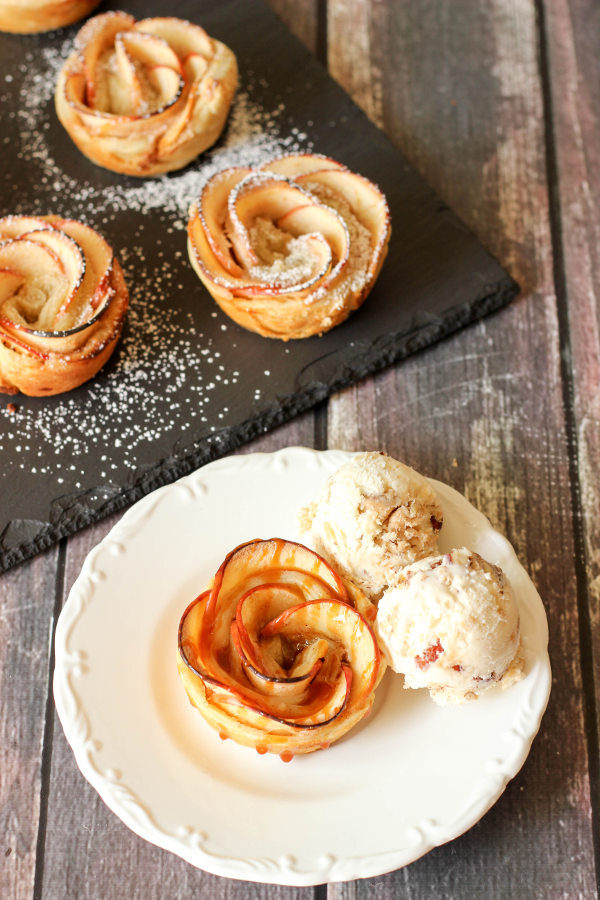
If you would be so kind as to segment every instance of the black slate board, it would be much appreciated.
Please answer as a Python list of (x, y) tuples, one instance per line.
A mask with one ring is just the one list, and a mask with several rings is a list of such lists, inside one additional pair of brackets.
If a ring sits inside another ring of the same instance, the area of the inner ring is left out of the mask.
[[(518, 286), (266, 6), (256, 0), (222, 0), (218, 3), (170, 0), (167, 13), (196, 21), (235, 50), (240, 65), (241, 119), (261, 122), (280, 152), (299, 146), (331, 156), (378, 183), (388, 197), (393, 228), (389, 254), (377, 284), (363, 307), (347, 322), (322, 337), (287, 344), (264, 340), (235, 326), (216, 307), (188, 264), (180, 211), (171, 203), (153, 208), (150, 185), (98, 169), (79, 154), (55, 119), (49, 88), (41, 105), (30, 98), (43, 94), (51, 61), (64, 52), (79, 26), (49, 35), (23, 37), (0, 35), (0, 113), (3, 141), (0, 145), (0, 213), (55, 213), (80, 219), (99, 229), (121, 256), (133, 295), (129, 320), (120, 348), (97, 378), (66, 396), (40, 399), (20, 397), (0, 401), (0, 572), (66, 536), (287, 420), (337, 390), (433, 342), (509, 302)], [(216, 165), (220, 151), (238, 140), (232, 125), (215, 150), (169, 181), (175, 195)], [(139, 17), (165, 13), (165, 2), (103, 3), (99, 10), (122, 8)], [(144, 202), (127, 203), (141, 191)], [(18, 411), (7, 408), (13, 399)]]

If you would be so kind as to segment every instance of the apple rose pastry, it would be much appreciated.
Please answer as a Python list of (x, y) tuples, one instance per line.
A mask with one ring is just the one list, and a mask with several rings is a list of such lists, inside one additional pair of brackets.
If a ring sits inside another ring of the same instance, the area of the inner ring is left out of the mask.
[(0, 31), (24, 34), (42, 32), (60, 28), (71, 24), (86, 16), (99, 4), (100, 0), (0, 0)]
[(231, 50), (195, 24), (171, 17), (146, 18), (138, 21), (125, 12), (108, 12), (89, 20), (78, 33), (74, 50), (60, 72), (55, 97), (57, 116), (77, 146), (94, 163), (116, 172), (139, 176), (151, 176), (182, 168), (217, 140), (223, 130), (237, 84), (237, 62)]
[(299, 544), (281, 539), (254, 540), (231, 551), (215, 575), (212, 586), (191, 603), (180, 620), (178, 669), (191, 702), (219, 734), (261, 752), (279, 753), (286, 762), (294, 755), (322, 749), (345, 734), (371, 710), (375, 689), (385, 669), (369, 620), (373, 621), (375, 609), (359, 592), (352, 595), (338, 574), (318, 554)]
[(188, 228), (188, 249), (192, 266), (222, 310), (240, 325), (263, 336), (288, 340), (324, 333), (346, 319), (365, 300), (378, 275), (387, 252), (390, 230), (390, 215), (385, 197), (374, 184), (332, 159), (308, 154), (285, 156), (255, 169), (240, 167), (225, 170), (212, 177), (203, 188), (199, 201), (191, 206)]
[(82, 223), (53, 216), (36, 217), (10, 216), (0, 220), (0, 391), (38, 396), (56, 394), (73, 389), (96, 374), (113, 352), (121, 331), (129, 299), (121, 268), (110, 246), (96, 231)]

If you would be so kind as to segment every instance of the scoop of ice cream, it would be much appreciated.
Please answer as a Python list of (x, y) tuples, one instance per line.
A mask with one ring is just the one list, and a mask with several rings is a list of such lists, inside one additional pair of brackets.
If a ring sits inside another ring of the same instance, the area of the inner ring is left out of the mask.
[(500, 568), (487, 562), (476, 553), (462, 547), (444, 555), (421, 560), (406, 568), (395, 585), (383, 595), (379, 603), (376, 624), (378, 638), (388, 662), (396, 672), (404, 674), (406, 688), (427, 688), (438, 703), (457, 703), (474, 698), (499, 681), (506, 686), (521, 678), (523, 665), (520, 652), (519, 612), (510, 584)]
[(301, 512), (301, 522), (305, 530), (310, 529), (314, 548), (347, 578), (353, 581), (372, 599), (377, 599), (386, 588), (392, 584), (406, 565), (437, 551), (437, 537), (443, 521), (441, 506), (429, 482), (413, 469), (382, 453), (368, 452), (357, 455), (328, 479), (318, 500)]

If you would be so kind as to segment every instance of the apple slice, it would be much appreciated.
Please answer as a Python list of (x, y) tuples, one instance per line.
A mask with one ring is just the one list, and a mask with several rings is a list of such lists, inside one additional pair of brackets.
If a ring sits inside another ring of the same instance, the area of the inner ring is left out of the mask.
[(351, 694), (353, 679), (352, 669), (348, 665), (342, 664), (339, 668), (335, 680), (331, 678), (322, 680), (316, 679), (311, 683), (311, 689), (313, 694), (312, 703), (307, 701), (302, 706), (302, 710), (300, 714), (287, 713), (284, 720), (298, 728), (314, 728), (321, 727), (331, 724), (343, 711), (347, 704)]
[[(380, 246), (389, 232), (390, 213), (386, 199), (379, 189), (371, 182), (362, 176), (347, 170), (341, 170), (335, 171), (325, 169), (302, 175), (297, 178), (299, 184), (319, 183), (345, 198), (356, 216), (367, 228), (371, 234), (374, 248)], [(375, 252), (372, 266), (379, 262), (378, 256)]]
[[(244, 270), (239, 268), (243, 275), (236, 279), (221, 263), (215, 254), (209, 241), (207, 231), (203, 228), (197, 206), (193, 204), (190, 210), (190, 217), (188, 223), (188, 252), (195, 271), (211, 293), (217, 292), (230, 298), (237, 296), (259, 297), (266, 294), (270, 296), (291, 295), (311, 286), (320, 276), (319, 271), (306, 282), (300, 285), (267, 284), (251, 277), (243, 277)], [(316, 260), (321, 259), (320, 270), (326, 273), (330, 262), (330, 251), (328, 246), (318, 235), (306, 236), (313, 246), (313, 254)], [(317, 261), (314, 268), (318, 269), (319, 265)]]
[(248, 266), (261, 264), (249, 243), (248, 233), (257, 216), (276, 222), (291, 211), (312, 202), (312, 197), (285, 179), (261, 174), (250, 174), (231, 191), (228, 203), (229, 214), (235, 235), (239, 242), (239, 251), (236, 243), (236, 250)]
[(88, 21), (80, 30), (76, 39), (76, 49), (81, 55), (83, 62), (83, 87), (81, 100), (87, 104), (91, 109), (97, 108), (97, 100), (95, 87), (97, 80), (97, 69), (100, 58), (106, 50), (112, 48), (117, 35), (130, 29), (135, 23), (134, 17), (124, 12), (110, 12), (96, 16)]
[(183, 90), (184, 82), (182, 77), (178, 71), (166, 65), (159, 64), (147, 68), (146, 72), (148, 81), (153, 88), (156, 96), (153, 104), (156, 108), (153, 112), (161, 111), (174, 104), (179, 98)]
[(246, 660), (256, 667), (277, 676), (284, 676), (283, 660), (262, 652), (260, 645), (261, 631), (265, 624), (281, 612), (302, 599), (303, 594), (299, 584), (281, 584), (276, 582), (260, 584), (244, 593), (237, 604), (235, 619), (240, 648)]
[(135, 31), (149, 33), (163, 39), (175, 52), (182, 61), (189, 53), (195, 53), (209, 59), (215, 54), (214, 43), (204, 29), (193, 23), (172, 17), (154, 17), (141, 20), (135, 25)]
[[(297, 684), (290, 680), (256, 679), (257, 690), (252, 687), (243, 669), (221, 680), (202, 672), (196, 661), (184, 650), (181, 660), (193, 685), (193, 702), (202, 710), (203, 701), (214, 707), (234, 707), (229, 712), (239, 720), (250, 723), (255, 727), (262, 727), (262, 717), (265, 716), (293, 729), (323, 725), (338, 715), (347, 701), (351, 680), (349, 667), (342, 665), (334, 677), (321, 680), (317, 678), (304, 678)], [(272, 689), (265, 691), (265, 682)]]
[(252, 170), (247, 167), (237, 167), (225, 170), (212, 177), (205, 185), (201, 193), (198, 211), (206, 236), (215, 256), (223, 267), (234, 277), (243, 276), (243, 270), (234, 260), (231, 253), (231, 246), (223, 230), (224, 221), (227, 210), (228, 198), (231, 192)]
[(319, 639), (310, 643), (299, 652), (290, 670), (278, 676), (269, 675), (248, 664), (246, 668), (246, 675), (253, 685), (260, 690), (261, 694), (267, 695), (271, 694), (290, 702), (302, 702), (323, 665), (328, 649), (327, 641)]
[(256, 682), (259, 689), (250, 688), (247, 681), (228, 679), (221, 681), (200, 671), (185, 650), (180, 652), (180, 672), (192, 701), (204, 715), (208, 705), (213, 713), (219, 711), (227, 716), (230, 736), (239, 739), (238, 726), (245, 725), (261, 729), (271, 729), (273, 725), (265, 724), (264, 717), (289, 730), (301, 743), (303, 739), (297, 732), (325, 726), (337, 718), (347, 705), (350, 696), (353, 677), (350, 667), (346, 664), (339, 665), (335, 676), (330, 675), (325, 679), (319, 679), (318, 675), (310, 679), (298, 698), (289, 697), (290, 681), (277, 683), (273, 678), (269, 683), (270, 687), (279, 688), (280, 693), (264, 691), (264, 683)]
[[(48, 227), (25, 233), (11, 241), (0, 244), (0, 262), (4, 263), (4, 271), (0, 275), (0, 293), (3, 325), (14, 335), (25, 334), (30, 345), (47, 349), (49, 338), (55, 351), (67, 352), (81, 342), (72, 335), (100, 316), (102, 310), (96, 310), (94, 305), (101, 296), (106, 304), (112, 299), (108, 281), (109, 266), (105, 275), (86, 266), (85, 254), (75, 238), (49, 222)], [(70, 223), (75, 234), (96, 235), (96, 248), (108, 245), (91, 229), (78, 223)], [(87, 289), (88, 304), (83, 316), (81, 302), (77, 311), (78, 319), (72, 315), (81, 288)], [(54, 222), (69, 228), (69, 223), (56, 218)], [(88, 240), (87, 249), (93, 253), (92, 241)], [(90, 281), (95, 276), (98, 280), (94, 289)]]
[(77, 242), (60, 230), (53, 228), (28, 233), (21, 239), (28, 239), (53, 251), (61, 263), (62, 272), (66, 279), (66, 284), (61, 293), (55, 294), (53, 302), (46, 302), (38, 320), (36, 330), (45, 331), (53, 331), (59, 310), (68, 308), (80, 287), (83, 281), (86, 267), (84, 255)]
[(13, 297), (16, 292), (24, 282), (24, 277), (19, 271), (8, 268), (0, 268), (0, 312), (2, 309), (3, 303)]
[[(24, 237), (20, 237), (0, 245), (0, 265), (4, 271), (0, 279), (2, 299), (0, 306), (3, 330), (17, 337), (20, 332), (34, 334), (36, 330), (46, 330), (49, 321), (69, 290), (69, 278), (60, 257), (54, 248)], [(36, 235), (52, 234), (52, 230), (44, 231), (32, 232)], [(31, 344), (43, 343), (32, 336)]]
[(15, 329), (14, 324), (11, 320), (0, 314), (1, 341), (8, 341), (10, 345), (22, 353), (24, 357), (31, 356), (40, 361), (45, 360), (49, 358), (49, 353), (39, 349), (17, 336), (18, 330)]
[(220, 289), (228, 290), (234, 283), (231, 273), (227, 270), (216, 255), (208, 239), (208, 232), (204, 229), (197, 204), (193, 203), (190, 209), (190, 215), (187, 228), (189, 253), (192, 264), (200, 278), (206, 283), (213, 285), (218, 285)]
[(317, 154), (290, 154), (275, 159), (265, 163), (259, 167), (261, 171), (266, 171), (286, 176), (295, 179), (300, 175), (323, 169), (327, 169), (344, 170), (346, 167), (342, 164), (325, 156)]
[(251, 173), (231, 191), (228, 202), (228, 215), (226, 219), (227, 232), (241, 265), (248, 269), (254, 266), (261, 266), (261, 261), (250, 242), (249, 231), (257, 217), (274, 221), (280, 218), (289, 210), (306, 202), (307, 198), (286, 180), (279, 178), (273, 178), (257, 173)]
[(61, 279), (65, 274), (64, 266), (59, 256), (54, 249), (31, 239), (17, 238), (0, 244), (0, 267), (19, 273), (25, 279), (30, 280), (49, 277)]
[(197, 52), (188, 52), (182, 60), (182, 64), (185, 77), (188, 82), (200, 80), (205, 74), (208, 69), (209, 64), (206, 57)]
[(109, 300), (108, 283), (114, 256), (111, 248), (101, 235), (89, 226), (74, 220), (59, 220), (60, 229), (79, 246), (86, 263), (85, 270), (77, 291), (67, 297), (57, 313), (55, 327), (61, 331), (64, 327), (72, 327), (82, 323)]
[(173, 110), (172, 122), (161, 138), (158, 147), (159, 154), (167, 156), (182, 152), (183, 148), (195, 146), (197, 135), (204, 135), (202, 150), (211, 145), (221, 132), (225, 122), (225, 118), (220, 111), (230, 109), (237, 80), (237, 67), (233, 53), (223, 44), (215, 40), (213, 47), (213, 55), (207, 58), (207, 69), (196, 78), (186, 81), (179, 103)]
[(142, 84), (136, 65), (128, 50), (128, 43), (126, 39), (126, 34), (117, 34), (114, 42), (116, 70), (112, 79), (114, 87), (108, 89), (111, 100), (111, 112), (127, 115), (139, 115), (143, 104), (145, 102)]
[(288, 609), (265, 626), (262, 633), (265, 638), (276, 634), (294, 637), (305, 633), (318, 634), (343, 646), (345, 654), (354, 676), (354, 700), (372, 691), (376, 679), (380, 653), (374, 633), (364, 618), (351, 606), (341, 601), (329, 600), (315, 600)]
[(115, 45), (115, 50), (118, 43), (122, 43), (128, 55), (136, 62), (148, 68), (155, 66), (163, 66), (171, 69), (183, 78), (183, 71), (181, 62), (177, 54), (167, 41), (157, 35), (134, 29), (116, 36)]
[(277, 226), (296, 236), (303, 234), (316, 233), (320, 235), (327, 241), (333, 252), (333, 256), (336, 261), (347, 259), (350, 244), (348, 230), (342, 218), (333, 209), (316, 204), (292, 208), (278, 220)]
[(52, 228), (51, 224), (40, 218), (29, 216), (9, 216), (0, 218), (0, 241), (18, 237), (33, 231), (48, 230)]
[(319, 579), (310, 588), (309, 578), (302, 584), (281, 584), (277, 583), (260, 585), (245, 593), (238, 603), (235, 620), (230, 627), (237, 654), (242, 659), (246, 675), (252, 684), (264, 691), (274, 693), (279, 697), (284, 695), (290, 700), (303, 694), (318, 672), (328, 651), (328, 642), (319, 638), (306, 646), (297, 649), (292, 660), (289, 652), (284, 652), (280, 640), (264, 640), (261, 633), (264, 626), (273, 618), (311, 593), (321, 593)]
[(348, 594), (341, 578), (319, 555), (300, 544), (278, 538), (252, 541), (237, 548), (229, 554), (217, 572), (206, 604), (206, 619), (203, 633), (207, 637), (212, 628), (217, 645), (227, 643), (230, 623), (234, 616), (240, 594), (261, 583), (277, 581), (284, 584), (302, 583), (310, 572), (310, 584), (314, 587), (315, 581), (325, 596), (348, 598)]
[(124, 103), (113, 111), (143, 115), (155, 114), (174, 104), (181, 94), (184, 84), (182, 67), (177, 55), (165, 41), (158, 37), (144, 32), (129, 31), (118, 35), (115, 40), (115, 55), (119, 74), (123, 80), (124, 95), (129, 97), (129, 109)]
[[(237, 622), (231, 624), (231, 632), (233, 644), (242, 664), (244, 673), (250, 684), (259, 691), (260, 698), (274, 696), (279, 700), (284, 700), (286, 704), (303, 702), (311, 685), (322, 666), (328, 646), (326, 641), (321, 640), (313, 642), (299, 653), (292, 669), (288, 672), (278, 667), (279, 671), (273, 672), (273, 664), (269, 665), (268, 654), (263, 654), (263, 660), (266, 664), (262, 668), (248, 661), (241, 644)], [(267, 667), (272, 671), (264, 671)]]

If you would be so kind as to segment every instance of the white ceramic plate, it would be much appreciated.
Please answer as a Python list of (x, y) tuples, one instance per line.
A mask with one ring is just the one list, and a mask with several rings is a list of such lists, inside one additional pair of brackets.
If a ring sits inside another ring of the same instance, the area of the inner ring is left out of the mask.
[(506, 570), (519, 598), (527, 677), (509, 690), (493, 690), (477, 701), (455, 708), (438, 707), (424, 691), (403, 691), (402, 678), (388, 671), (379, 687), (372, 716), (330, 749), (294, 759), (290, 764), (219, 739), (189, 703), (176, 669), (177, 628), (183, 610), (205, 586), (230, 548), (255, 537), (300, 538), (295, 513), (351, 454), (289, 447), (277, 453), (232, 457), (214, 462), (178, 482), (157, 491), (136, 504), (89, 555), (65, 605), (57, 627), (54, 690), (58, 714), (82, 772), (110, 808), (138, 835), (212, 873), (241, 879), (293, 885), (309, 885), (378, 875), (412, 862), (433, 847), (464, 833), (494, 802), (524, 762), (546, 706), (551, 682), (547, 646), (547, 624), (542, 601), (507, 541), (456, 491), (435, 481), (444, 512), (441, 549), (467, 545)]

